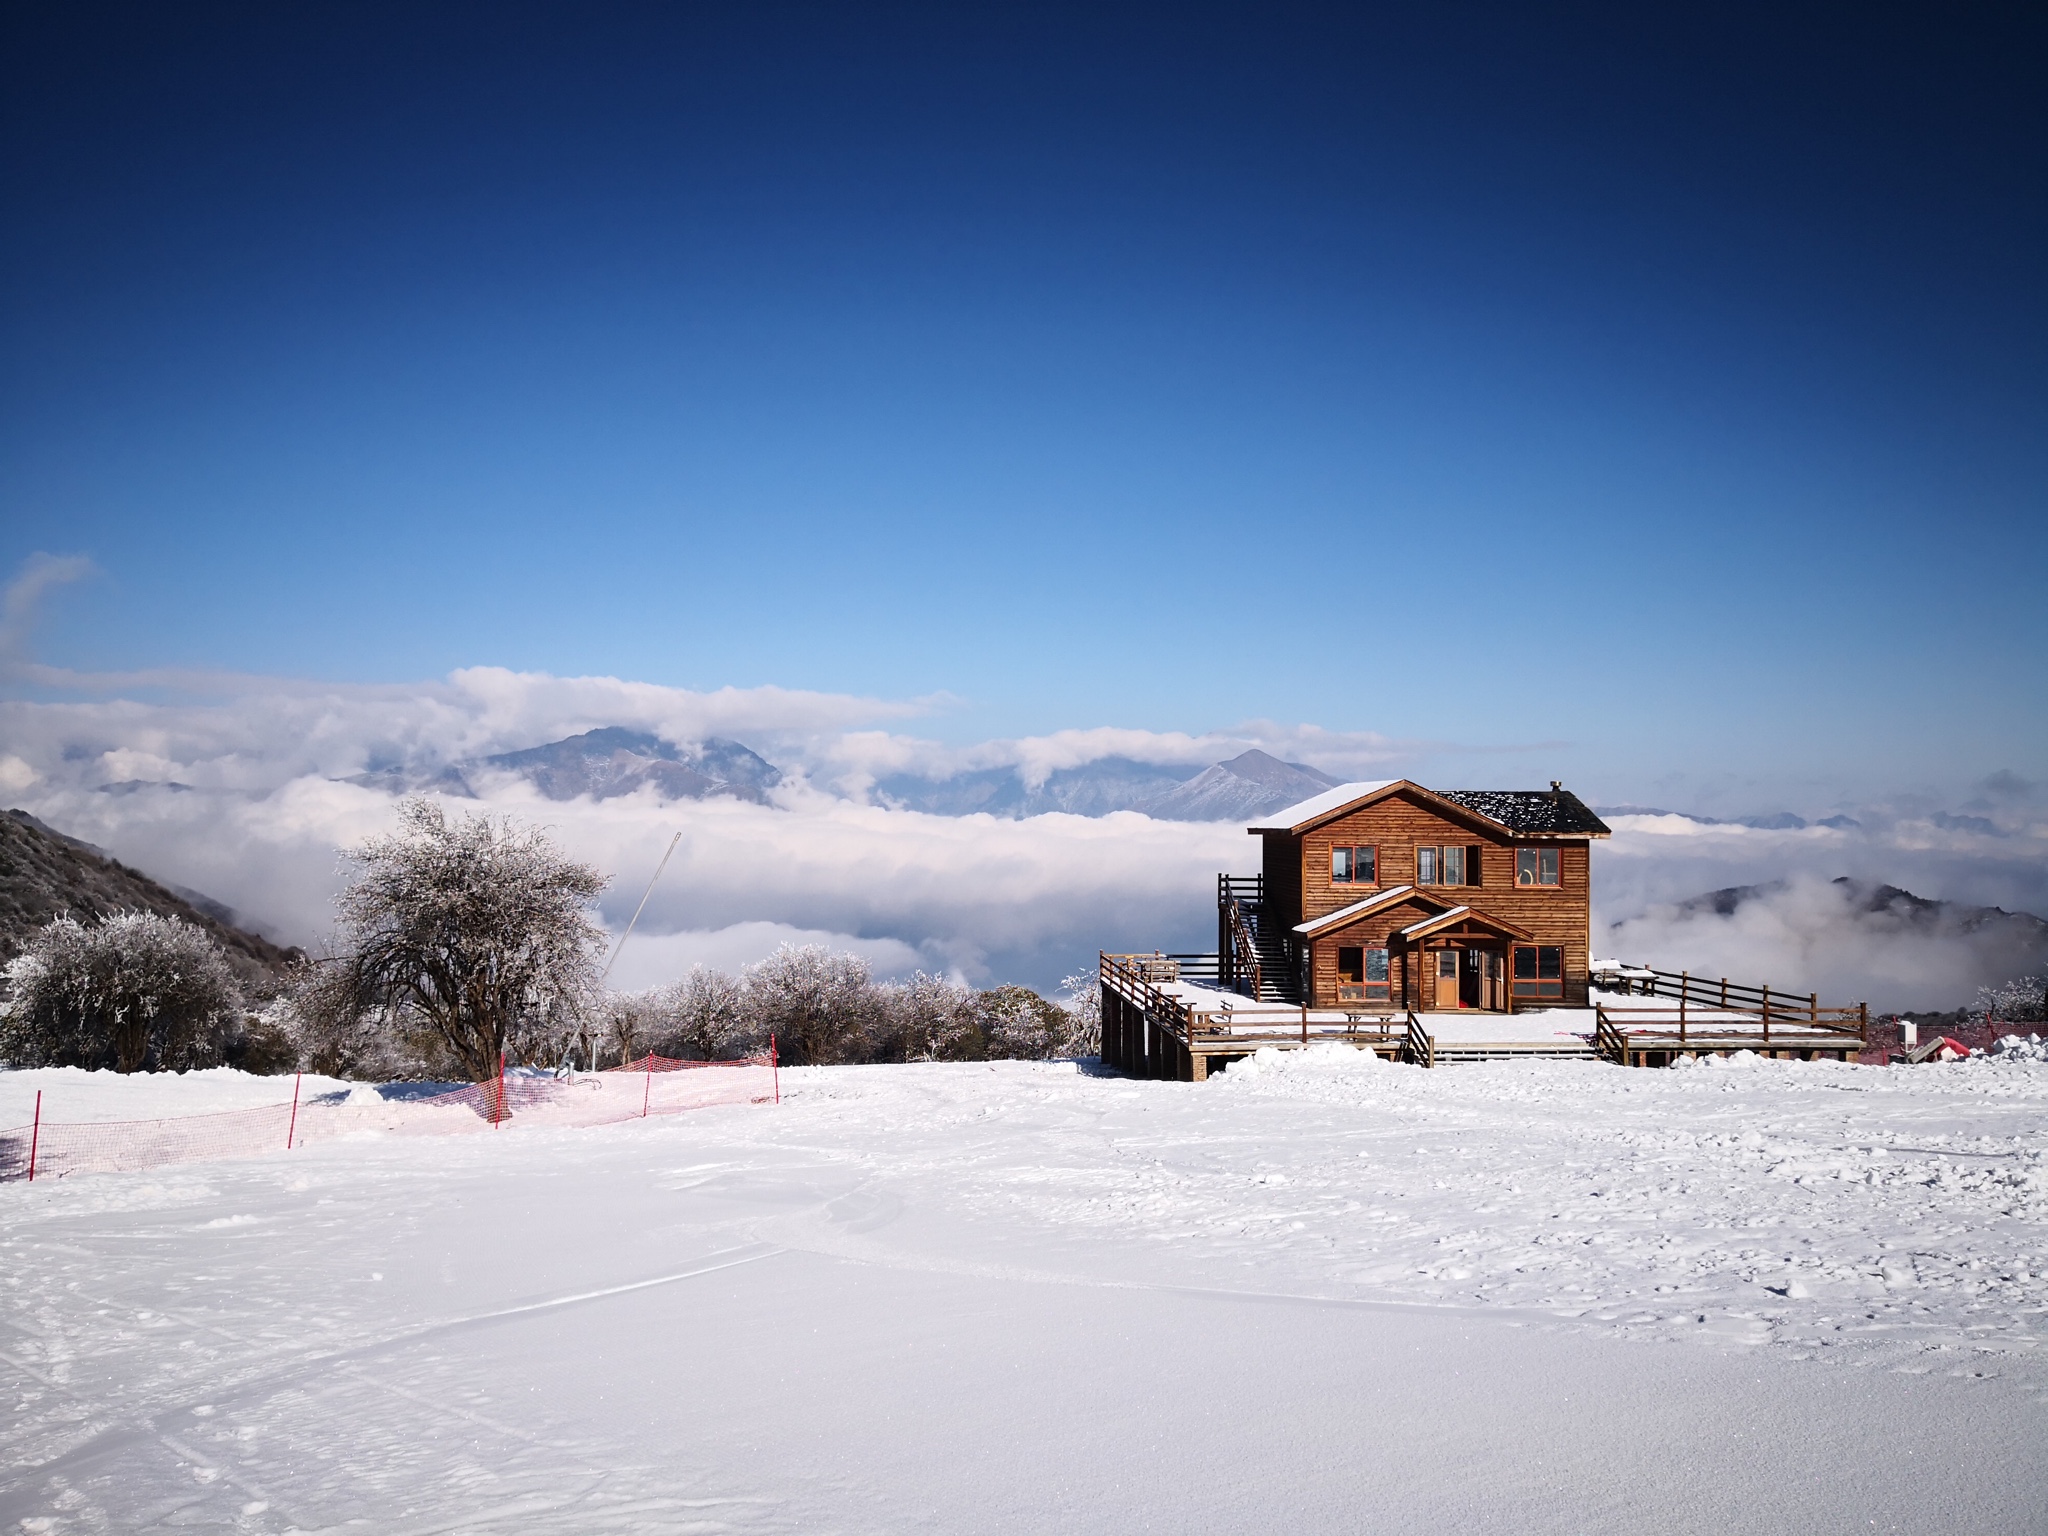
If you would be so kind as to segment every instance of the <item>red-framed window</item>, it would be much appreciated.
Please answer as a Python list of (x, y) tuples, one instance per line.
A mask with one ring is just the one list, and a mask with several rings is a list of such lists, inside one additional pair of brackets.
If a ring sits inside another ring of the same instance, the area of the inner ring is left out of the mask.
[(1560, 885), (1560, 849), (1552, 848), (1521, 848), (1516, 851), (1516, 883), (1518, 887), (1556, 887)]
[(1333, 847), (1331, 851), (1331, 879), (1334, 884), (1377, 884), (1377, 845), (1348, 845)]
[(1563, 996), (1563, 949), (1558, 946), (1516, 946), (1513, 951), (1513, 993), (1516, 998), (1558, 999)]
[(1419, 846), (1416, 851), (1416, 883), (1423, 886), (1446, 885), (1480, 885), (1480, 850), (1478, 846), (1445, 845), (1441, 846)]
[(1337, 951), (1338, 1002), (1382, 1002), (1390, 1000), (1390, 975), (1387, 949), (1383, 947), (1340, 946)]

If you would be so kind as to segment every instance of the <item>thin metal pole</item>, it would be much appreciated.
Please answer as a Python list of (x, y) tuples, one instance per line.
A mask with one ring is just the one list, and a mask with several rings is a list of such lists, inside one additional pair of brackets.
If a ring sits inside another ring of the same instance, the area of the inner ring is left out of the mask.
[(656, 883), (680, 840), (681, 832), (677, 830), (651, 878), (635, 911), (606, 965), (600, 979), (600, 986), (602, 987), (626, 941), (635, 927)]
[(292, 1148), (295, 1135), (296, 1111), (299, 1103), (302, 1074), (295, 1074), (294, 1097), (292, 1102), (291, 1117), (288, 1127), (287, 1150)]
[(774, 1093), (774, 1102), (779, 1106), (779, 1054), (775, 1035), (771, 1032), (771, 1070)]
[(643, 1118), (648, 1115), (651, 1098), (652, 1054), (650, 1049), (645, 1058), (646, 1075), (643, 1091)]
[(505, 1054), (501, 1048), (499, 1055), (498, 1096), (493, 1119), (494, 1129), (500, 1127), (506, 1111), (505, 1092)]
[(31, 1146), (28, 1167), (28, 1181), (33, 1183), (39, 1139), (40, 1111), (42, 1091), (38, 1090), (36, 1095)]

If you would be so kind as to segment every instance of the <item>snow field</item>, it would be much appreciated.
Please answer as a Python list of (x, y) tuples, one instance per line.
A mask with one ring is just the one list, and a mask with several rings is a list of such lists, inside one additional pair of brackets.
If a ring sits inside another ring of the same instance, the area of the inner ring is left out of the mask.
[[(1201, 1086), (1092, 1077), (1065, 1063), (786, 1071), (781, 1108), (736, 1106), (588, 1131), (516, 1127), (497, 1137), (365, 1138), (239, 1161), (0, 1187), (2, 1529), (315, 1531), (1250, 1530), (2037, 1530), (2048, 1491), (2036, 1450), (2048, 1377), (2039, 1346), (2048, 1275), (2048, 1067), (2012, 1059), (1898, 1070), (1751, 1061), (1659, 1072), (1544, 1061), (1418, 1071), (1334, 1046), (1258, 1057)], [(41, 1081), (122, 1101), (121, 1117), (272, 1101), (276, 1082), (212, 1073), (139, 1084), (94, 1074), (0, 1073), (0, 1110)]]

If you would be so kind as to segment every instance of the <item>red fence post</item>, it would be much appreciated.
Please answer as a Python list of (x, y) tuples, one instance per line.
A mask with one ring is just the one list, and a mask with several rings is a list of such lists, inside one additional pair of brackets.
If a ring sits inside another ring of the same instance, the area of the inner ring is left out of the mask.
[(779, 1106), (779, 1057), (775, 1035), (771, 1032), (771, 1070), (774, 1093), (774, 1102)]
[(38, 1089), (35, 1104), (31, 1146), (28, 1167), (28, 1181), (32, 1183), (35, 1173), (35, 1165), (39, 1139), (40, 1109), (42, 1092)]
[(290, 1122), (288, 1126), (287, 1151), (292, 1148), (295, 1135), (296, 1112), (299, 1102), (302, 1074), (296, 1074)]

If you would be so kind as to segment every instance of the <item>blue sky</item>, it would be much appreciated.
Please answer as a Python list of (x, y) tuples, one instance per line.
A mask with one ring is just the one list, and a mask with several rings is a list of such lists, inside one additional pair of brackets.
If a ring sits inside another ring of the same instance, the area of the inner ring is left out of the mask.
[[(84, 7), (8, 13), (0, 253), (0, 561), (84, 554), (98, 574), (48, 596), (34, 648), (43, 661), (93, 672), (175, 665), (384, 684), (480, 664), (707, 688), (762, 685), (957, 702), (919, 729), (961, 741), (1100, 725), (1201, 732), (1259, 718), (1410, 740), (1446, 782), (1571, 781), (1606, 799), (1678, 798), (1736, 813), (1883, 789), (1959, 792), (1996, 770), (2048, 778), (2041, 583), (2048, 570), (2048, 23), (2016, 11), (1723, 8), (1690, 22), (1613, 9), (840, 6)], [(1729, 782), (1756, 803), (1709, 806)]]

